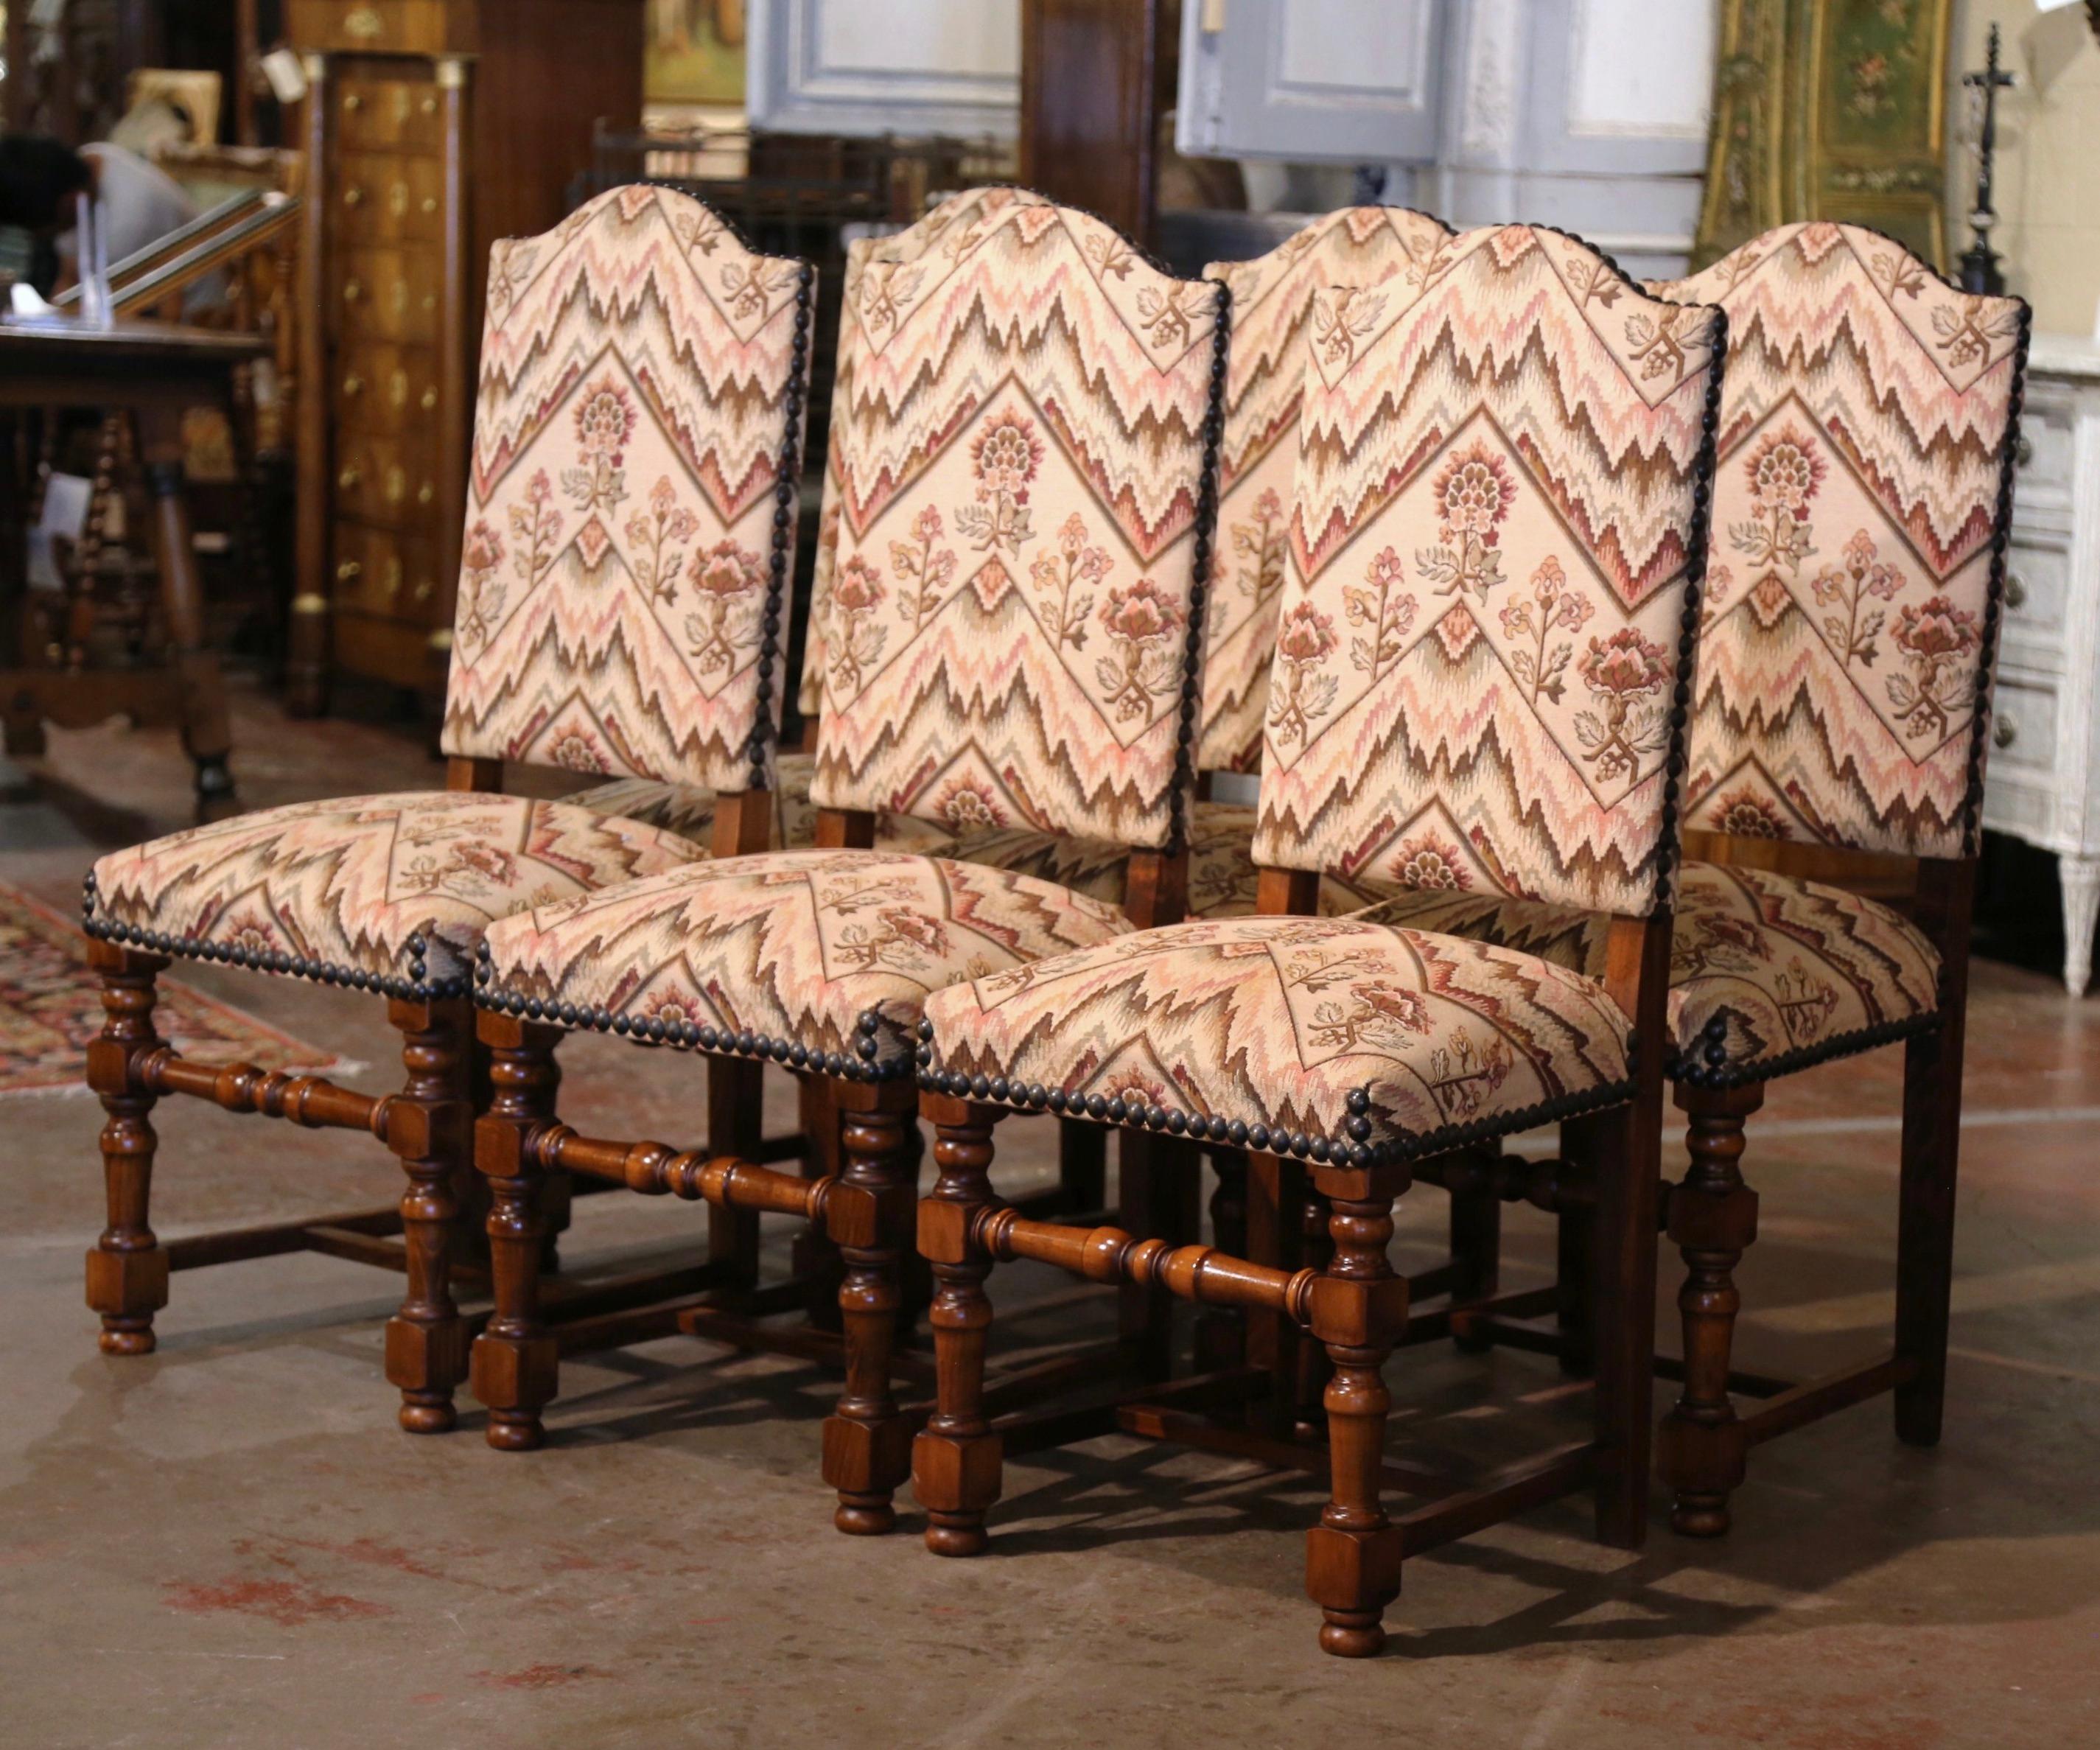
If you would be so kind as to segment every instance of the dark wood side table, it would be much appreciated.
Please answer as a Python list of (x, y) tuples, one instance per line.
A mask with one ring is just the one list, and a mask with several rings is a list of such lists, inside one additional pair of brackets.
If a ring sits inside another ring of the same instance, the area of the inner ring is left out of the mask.
[[(208, 646), (183, 473), (182, 414), (186, 408), (217, 402), (232, 409), (234, 368), (268, 355), (267, 338), (142, 321), (123, 321), (104, 331), (53, 322), (0, 323), (0, 407), (21, 408), (77, 406), (132, 410), (154, 505), (159, 575), (174, 661), (165, 669), (107, 670), (87, 667), (85, 655), (94, 623), (93, 581), (86, 580), (72, 607), (70, 635), (55, 650), (17, 650), (22, 615), (6, 615), (6, 668), (0, 670), (0, 714), (11, 752), (34, 749), (46, 721), (79, 728), (122, 712), (143, 725), (177, 723), (196, 772), (199, 818), (218, 818), (235, 809), (227, 708), (217, 655)], [(20, 578), (23, 556), (18, 542), (4, 562), (11, 584)]]

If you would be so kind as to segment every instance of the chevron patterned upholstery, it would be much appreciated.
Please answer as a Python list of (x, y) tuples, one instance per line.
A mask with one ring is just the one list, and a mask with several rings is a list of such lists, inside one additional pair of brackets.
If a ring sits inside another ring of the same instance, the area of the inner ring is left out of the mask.
[(776, 527), (776, 487), (799, 471), (799, 400), (808, 372), (807, 289), (801, 263), (753, 254), (702, 204), (668, 189), (629, 186), (599, 196), (546, 236), (499, 243), (492, 258), (467, 522), (443, 740), (446, 752), (737, 791), (765, 772), (780, 703), (774, 668), (792, 523)]
[(1259, 258), (1208, 267), (1206, 274), (1224, 280), (1234, 297), (1219, 517), (1219, 574), (1209, 608), (1198, 768), (1205, 770), (1258, 772), (1277, 619), (1282, 599), (1305, 351), (1310, 345), (1335, 353), (1352, 344), (1383, 305), (1377, 284), (1395, 276), (1418, 277), (1452, 236), (1442, 222), (1410, 209), (1371, 206), (1342, 209), (1316, 220)]
[(1990, 678), (1985, 641), (2010, 420), (2025, 346), (2023, 307), (2016, 299), (1961, 293), (1892, 240), (1859, 227), (1817, 223), (1786, 227), (1747, 243), (1694, 277), (1652, 287), (1660, 296), (1719, 304), (1731, 315), (1731, 339), (1688, 793), (1691, 827), (1926, 856), (1961, 856), (1973, 811), (1970, 782)]

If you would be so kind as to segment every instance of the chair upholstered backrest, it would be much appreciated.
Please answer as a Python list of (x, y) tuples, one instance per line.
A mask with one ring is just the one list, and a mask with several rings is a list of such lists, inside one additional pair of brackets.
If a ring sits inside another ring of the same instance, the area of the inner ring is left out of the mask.
[(782, 606), (791, 567), (812, 294), (806, 265), (752, 253), (709, 208), (675, 191), (639, 185), (608, 191), (540, 237), (498, 242), (492, 253), (443, 746), (447, 752), (735, 791), (769, 787), (779, 710)]
[(1418, 275), (1452, 234), (1440, 220), (1405, 208), (1366, 206), (1339, 209), (1314, 221), (1262, 256), (1242, 262), (1213, 263), (1205, 272), (1225, 281), (1234, 297), (1219, 513), (1219, 555), (1209, 609), (1197, 763), (1200, 770), (1251, 772), (1260, 768), (1273, 637), (1281, 600), (1306, 344), (1331, 350), (1345, 347), (1376, 302), (1375, 295), (1354, 295), (1395, 275)]
[(1732, 320), (1703, 636), (1691, 738), (1687, 826), (1723, 832), (1948, 858), (1973, 848), (2010, 507), (2012, 441), (2026, 347), (2027, 308), (2018, 299), (1964, 294), (1891, 240), (1855, 227), (1815, 223), (1781, 227), (1742, 245), (1696, 276), (1652, 287), (1660, 296), (1722, 305)]
[(840, 519), (824, 637), (825, 668), (812, 798), (821, 807), (931, 818), (956, 831), (1020, 825), (1157, 849), (1179, 841), (1192, 774), (1195, 690), (1224, 368), (1224, 287), (1167, 276), (1100, 221), (1019, 190), (1000, 189), (938, 209), (909, 231), (877, 242), (859, 269), (853, 371), (832, 411)]
[(1337, 346), (1309, 350), (1255, 850), (1259, 863), (1409, 886), (1458, 886), (1635, 916), (1667, 900), (1681, 738), (1726, 320), (1718, 310), (1651, 301), (1582, 243), (1548, 231), (1511, 225), (1452, 238), (1418, 276), (1387, 281)]

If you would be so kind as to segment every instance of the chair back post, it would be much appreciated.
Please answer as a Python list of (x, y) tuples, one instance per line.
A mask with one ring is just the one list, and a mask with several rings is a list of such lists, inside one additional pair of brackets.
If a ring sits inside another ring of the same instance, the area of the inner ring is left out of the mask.
[(452, 756), (448, 757), (446, 788), (449, 791), (494, 794), (502, 791), (503, 762), (496, 759)]
[(822, 808), (817, 811), (815, 823), (815, 845), (820, 849), (871, 849), (875, 843), (876, 815), (870, 810)]

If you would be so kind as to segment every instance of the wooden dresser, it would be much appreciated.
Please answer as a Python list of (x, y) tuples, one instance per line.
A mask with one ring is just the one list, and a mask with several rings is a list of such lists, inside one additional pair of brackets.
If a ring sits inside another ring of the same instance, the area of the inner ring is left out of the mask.
[(302, 141), (315, 166), (305, 253), (308, 340), (300, 375), (323, 392), (301, 397), (299, 571), (287, 690), (294, 711), (321, 710), (330, 673), (354, 674), (428, 691), (442, 686), (457, 580), (486, 263), (495, 240), (547, 230), (563, 215), (566, 184), (589, 164), (594, 123), (637, 127), (642, 96), (642, 0), (287, 0), (287, 35), (302, 53), (310, 86)]
[(1983, 822), (2058, 856), (2066, 941), (2065, 985), (2072, 995), (2083, 995), (2091, 975), (2096, 916), (2100, 915), (2100, 341), (2036, 333), (2032, 339), (2018, 448), (2014, 519), (2006, 577), (2006, 611), (1994, 702), (1993, 747), (1988, 760)]

